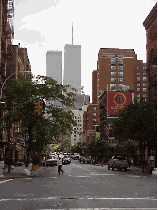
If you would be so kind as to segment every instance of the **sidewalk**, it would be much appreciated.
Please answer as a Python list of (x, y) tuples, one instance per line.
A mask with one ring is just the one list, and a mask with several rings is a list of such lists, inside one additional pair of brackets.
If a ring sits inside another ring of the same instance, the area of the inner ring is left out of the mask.
[(30, 170), (32, 169), (32, 167), (30, 164), (29, 167), (28, 167), (30, 171), (30, 175), (26, 175), (22, 173), (25, 168), (24, 166), (15, 166), (13, 170), (11, 170), (11, 173), (8, 173), (8, 168), (5, 168), (3, 171), (3, 176), (0, 176), (0, 179), (7, 179), (22, 178), (26, 178), (35, 176), (38, 172), (44, 169), (46, 167), (41, 166), (35, 171)]
[[(142, 173), (142, 168), (137, 166), (130, 166), (130, 168), (127, 168), (127, 173), (138, 175), (149, 176), (157, 177), (157, 170), (156, 172), (151, 174), (147, 174), (146, 172)], [(101, 166), (101, 164), (95, 164), (95, 166)], [(109, 165), (105, 164), (102, 166), (105, 167)], [(145, 169), (144, 170), (145, 172)]]

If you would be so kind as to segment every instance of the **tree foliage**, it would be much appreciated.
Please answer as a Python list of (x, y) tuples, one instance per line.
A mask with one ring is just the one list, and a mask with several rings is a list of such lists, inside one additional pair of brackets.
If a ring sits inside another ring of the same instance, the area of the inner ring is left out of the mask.
[(157, 117), (154, 109), (154, 105), (148, 100), (145, 101), (142, 97), (139, 101), (135, 100), (135, 102), (128, 105), (121, 111), (119, 112), (118, 117), (113, 119), (112, 126), (114, 130), (114, 135), (119, 142), (123, 142), (129, 139), (135, 140), (138, 144), (141, 153), (145, 153), (144, 152), (147, 145), (150, 151), (150, 149), (155, 149), (156, 147), (157, 127)]
[(103, 158), (107, 158), (109, 155), (110, 150), (110, 146), (109, 146), (108, 142), (101, 138), (96, 138), (98, 139), (92, 139), (88, 145), (87, 147), (87, 151), (92, 158), (97, 158), (100, 162)]
[[(44, 147), (49, 143), (54, 143), (61, 134), (65, 134), (68, 129), (71, 133), (72, 125), (76, 123), (73, 119), (73, 113), (70, 111), (66, 111), (60, 107), (54, 107), (53, 104), (54, 101), (58, 101), (62, 107), (69, 107), (73, 106), (74, 99), (73, 98), (74, 92), (75, 90), (69, 86), (63, 86), (62, 84), (58, 84), (56, 81), (51, 78), (43, 76), (38, 76), (30, 80), (26, 80), (23, 76), (18, 79), (10, 79), (4, 87), (3, 92), (3, 99), (7, 105), (5, 109), (4, 121), (11, 127), (11, 123), (16, 123), (21, 128), (20, 130), (24, 136), (24, 134), (28, 136), (28, 142), (27, 140), (28, 148), (27, 150), (28, 156), (32, 150), (32, 152), (38, 152), (42, 151)], [(35, 102), (44, 100), (46, 103), (46, 116), (39, 114), (34, 112), (35, 108)]]

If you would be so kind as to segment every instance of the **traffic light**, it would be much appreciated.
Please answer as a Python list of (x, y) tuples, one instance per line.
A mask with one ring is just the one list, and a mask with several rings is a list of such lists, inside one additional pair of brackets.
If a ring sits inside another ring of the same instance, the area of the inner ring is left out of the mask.
[(45, 109), (46, 105), (44, 101), (42, 101), (41, 106), (41, 113), (44, 114), (45, 113)]
[(36, 104), (35, 102), (35, 113), (40, 113), (40, 106), (41, 102), (39, 100)]

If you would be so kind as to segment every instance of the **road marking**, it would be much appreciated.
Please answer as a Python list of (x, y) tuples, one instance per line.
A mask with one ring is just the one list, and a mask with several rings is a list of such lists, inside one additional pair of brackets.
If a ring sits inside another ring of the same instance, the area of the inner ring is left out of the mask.
[(155, 200), (156, 202), (157, 198), (151, 197), (135, 197), (131, 198), (125, 197), (120, 198), (114, 197), (81, 197), (83, 198), (79, 197), (80, 198), (76, 197), (69, 197), (71, 198), (67, 197), (57, 196), (58, 197), (53, 197), (37, 198), (21, 198), (17, 199), (17, 198), (4, 199), (0, 199), (0, 202), (9, 201), (36, 201), (41, 200), (39, 201), (44, 200), (69, 200), (73, 199), (71, 200)]
[[(125, 207), (121, 208), (83, 208), (85, 209), (81, 208), (69, 208), (69, 210), (113, 210), (111, 209), (116, 210), (149, 210), (149, 208), (123, 208)], [(49, 209), (39, 209), (42, 210), (57, 210), (55, 209), (51, 209), (53, 208)], [(157, 210), (157, 208), (150, 208), (152, 210)], [(66, 210), (64, 207), (63, 209), (59, 209), (62, 210)]]
[(7, 179), (9, 180), (0, 181), (0, 183), (4, 183), (12, 180), (14, 179)]

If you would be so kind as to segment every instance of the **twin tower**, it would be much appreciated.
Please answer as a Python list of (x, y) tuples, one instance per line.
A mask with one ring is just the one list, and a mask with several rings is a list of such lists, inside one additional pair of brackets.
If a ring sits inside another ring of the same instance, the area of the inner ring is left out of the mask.
[(62, 51), (47, 51), (46, 56), (46, 76), (50, 77), (57, 81), (60, 84), (66, 85), (70, 85), (74, 88), (78, 90), (77, 91), (79, 94), (81, 91), (81, 45), (73, 45), (73, 41), (71, 45), (66, 44), (64, 48), (64, 66), (63, 77), (62, 74)]

